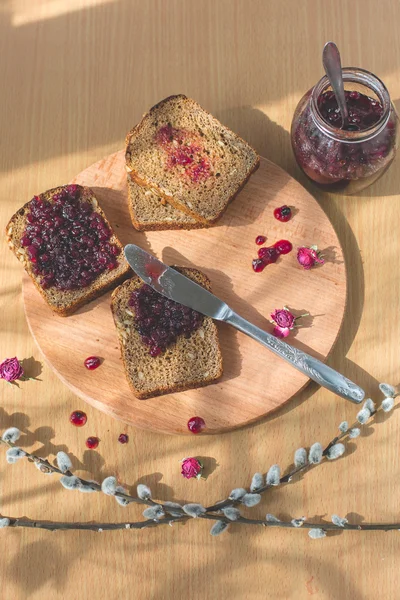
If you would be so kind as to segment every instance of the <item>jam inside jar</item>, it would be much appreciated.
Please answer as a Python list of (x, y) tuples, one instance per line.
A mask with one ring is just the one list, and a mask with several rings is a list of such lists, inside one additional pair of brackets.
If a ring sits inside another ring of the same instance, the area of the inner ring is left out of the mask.
[(323, 77), (316, 85), (303, 96), (295, 110), (291, 130), (292, 149), (299, 166), (308, 177), (321, 188), (345, 194), (357, 193), (376, 181), (386, 170), (393, 160), (396, 152), (398, 132), (398, 118), (385, 85), (373, 74), (361, 69), (345, 68), (342, 70), (349, 118), (343, 129), (341, 115), (327, 77)]

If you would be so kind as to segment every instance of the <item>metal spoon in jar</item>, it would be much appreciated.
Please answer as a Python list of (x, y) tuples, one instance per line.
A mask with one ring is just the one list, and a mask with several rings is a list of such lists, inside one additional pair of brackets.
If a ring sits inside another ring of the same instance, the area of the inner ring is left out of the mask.
[(341, 128), (344, 129), (347, 123), (348, 117), (348, 111), (346, 103), (343, 83), (341, 61), (339, 51), (335, 43), (329, 42), (325, 44), (323, 51), (323, 63), (326, 74), (329, 80), (337, 101), (342, 120), (342, 124)]

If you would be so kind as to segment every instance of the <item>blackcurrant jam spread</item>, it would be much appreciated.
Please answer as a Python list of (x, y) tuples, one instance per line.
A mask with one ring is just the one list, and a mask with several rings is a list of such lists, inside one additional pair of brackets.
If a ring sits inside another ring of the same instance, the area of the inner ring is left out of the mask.
[[(349, 131), (361, 131), (369, 128), (377, 123), (383, 115), (383, 108), (380, 102), (366, 95), (356, 91), (345, 91), (345, 96), (348, 113), (348, 118), (343, 129)], [(335, 95), (330, 90), (321, 94), (318, 99), (318, 105), (321, 115), (327, 123), (340, 128), (342, 124), (342, 119)]]
[(159, 294), (149, 286), (145, 284), (131, 294), (129, 305), (134, 310), (135, 325), (143, 343), (149, 347), (149, 352), (152, 357), (158, 356), (181, 335), (188, 337), (199, 328), (203, 321), (203, 315), (187, 307), (173, 301)]
[(51, 202), (36, 196), (30, 201), (27, 216), (27, 224), (20, 241), (22, 247), (26, 248), (27, 256), (32, 266), (33, 273), (39, 277), (43, 288), (55, 287), (59, 290), (73, 290), (90, 285), (101, 273), (116, 268), (120, 248), (111, 242), (112, 232), (102, 216), (94, 208), (90, 202), (81, 199), (82, 188), (76, 185), (70, 185), (53, 195)]

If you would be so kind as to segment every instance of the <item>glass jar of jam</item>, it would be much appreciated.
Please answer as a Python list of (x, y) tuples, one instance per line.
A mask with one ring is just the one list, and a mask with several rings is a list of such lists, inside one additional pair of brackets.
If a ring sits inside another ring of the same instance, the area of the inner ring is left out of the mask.
[(333, 92), (326, 75), (310, 90), (301, 99), (294, 113), (291, 130), (291, 140), (295, 157), (300, 167), (310, 179), (324, 189), (346, 194), (357, 193), (377, 180), (386, 170), (393, 160), (396, 152), (398, 131), (398, 118), (390, 99), (388, 91), (380, 79), (371, 73), (362, 69), (343, 68), (343, 76), (346, 100), (349, 116), (347, 123), (342, 127), (341, 115)]

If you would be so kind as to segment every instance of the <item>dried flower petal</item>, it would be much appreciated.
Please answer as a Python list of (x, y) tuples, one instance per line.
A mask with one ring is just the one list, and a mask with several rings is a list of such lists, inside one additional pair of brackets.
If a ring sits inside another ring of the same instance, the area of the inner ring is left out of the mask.
[(345, 518), (342, 518), (337, 515), (332, 515), (331, 519), (333, 524), (339, 527), (344, 527), (348, 522), (349, 521)]
[(110, 476), (106, 478), (102, 482), (101, 486), (101, 490), (104, 494), (109, 495), (114, 495), (116, 491), (117, 484), (117, 480), (114, 476)]
[(368, 408), (364, 407), (358, 412), (357, 417), (357, 419), (360, 424), (365, 424), (371, 416), (371, 413)]
[(361, 431), (359, 428), (352, 428), (349, 433), (349, 438), (354, 439), (356, 438), (360, 435)]
[(227, 518), (232, 521), (235, 521), (239, 519), (241, 515), (240, 510), (234, 507), (226, 507), (222, 511)]
[(327, 453), (327, 457), (329, 460), (333, 460), (338, 458), (344, 454), (345, 450), (345, 446), (341, 443), (337, 443), (330, 448)]
[(339, 431), (343, 432), (341, 433), (346, 433), (348, 430), (348, 422), (346, 421), (344, 421), (340, 423), (339, 427)]
[(60, 478), (60, 482), (63, 486), (66, 489), (71, 490), (75, 490), (80, 488), (81, 484), (81, 482), (79, 478), (75, 476), (64, 476)]
[(252, 507), (258, 504), (261, 500), (261, 495), (256, 493), (246, 493), (241, 499), (241, 501), (244, 505), (248, 507)]
[(19, 429), (15, 427), (11, 427), (6, 430), (3, 434), (1, 439), (5, 442), (8, 443), (15, 443), (20, 437), (21, 433)]
[(143, 516), (146, 518), (156, 521), (163, 517), (165, 514), (161, 506), (159, 505), (155, 505), (157, 506), (153, 506), (146, 508), (143, 512)]
[(394, 398), (396, 395), (396, 389), (392, 386), (390, 384), (384, 383), (382, 383), (378, 385), (380, 390), (386, 397), (389, 397)]
[(294, 458), (294, 464), (296, 468), (304, 466), (307, 464), (307, 452), (305, 448), (299, 448), (295, 451)]
[(309, 455), (308, 459), (311, 464), (317, 464), (321, 462), (323, 454), (322, 448), (321, 444), (317, 442), (312, 445), (309, 451)]
[(314, 528), (309, 530), (308, 534), (311, 539), (318, 539), (326, 537), (326, 533), (323, 529), (319, 528)]
[(211, 536), (215, 536), (219, 535), (228, 529), (229, 525), (229, 524), (222, 521), (216, 521), (216, 522), (212, 527), (210, 531)]
[(390, 412), (394, 407), (394, 398), (390, 397), (387, 397), (382, 401), (381, 406), (383, 411), (386, 412)]
[(280, 468), (278, 464), (271, 466), (267, 474), (266, 479), (266, 484), (269, 485), (275, 486), (279, 485), (280, 481)]
[(185, 504), (183, 507), (184, 512), (193, 518), (197, 518), (198, 517), (206, 512), (206, 509), (200, 504), (192, 503), (188, 503), (190, 504)]
[(252, 481), (250, 486), (250, 490), (251, 492), (255, 492), (263, 486), (264, 481), (263, 477), (261, 473), (255, 473), (253, 476)]
[(137, 494), (140, 499), (145, 500), (149, 500), (151, 497), (151, 491), (149, 487), (143, 484), (139, 484), (137, 487)]
[(273, 515), (269, 513), (266, 516), (266, 521), (270, 523), (279, 523), (281, 522), (280, 519), (279, 519)]
[(283, 339), (289, 336), (291, 331), (289, 328), (285, 328), (277, 326), (276, 325), (273, 329), (272, 333), (275, 337)]
[(243, 488), (236, 488), (232, 490), (229, 496), (229, 499), (235, 501), (237, 501), (241, 499), (247, 494), (247, 490)]
[(72, 463), (69, 457), (65, 452), (61, 451), (60, 450), (57, 454), (56, 458), (57, 464), (62, 473), (66, 473), (68, 471), (72, 468)]
[(0, 518), (0, 528), (4, 528), (10, 526), (10, 519), (6, 518)]

